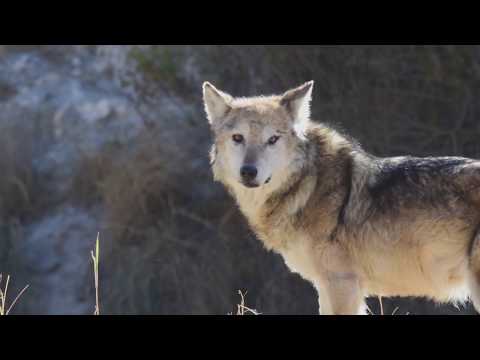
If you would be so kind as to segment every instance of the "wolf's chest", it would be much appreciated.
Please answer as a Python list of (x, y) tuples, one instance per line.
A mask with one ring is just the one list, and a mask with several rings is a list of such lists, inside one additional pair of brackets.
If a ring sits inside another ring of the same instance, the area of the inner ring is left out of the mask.
[(286, 265), (292, 272), (297, 273), (307, 280), (312, 281), (318, 276), (316, 269), (317, 267), (314, 260), (314, 251), (311, 246), (309, 242), (304, 239), (296, 239), (295, 243), (290, 245), (287, 249), (281, 250), (280, 253), (284, 260)]

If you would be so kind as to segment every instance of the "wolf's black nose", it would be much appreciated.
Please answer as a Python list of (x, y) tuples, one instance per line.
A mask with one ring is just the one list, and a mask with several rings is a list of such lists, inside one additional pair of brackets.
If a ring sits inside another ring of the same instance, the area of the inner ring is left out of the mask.
[(241, 167), (240, 172), (243, 179), (249, 181), (254, 180), (256, 177), (258, 172), (256, 167), (252, 165), (245, 165)]

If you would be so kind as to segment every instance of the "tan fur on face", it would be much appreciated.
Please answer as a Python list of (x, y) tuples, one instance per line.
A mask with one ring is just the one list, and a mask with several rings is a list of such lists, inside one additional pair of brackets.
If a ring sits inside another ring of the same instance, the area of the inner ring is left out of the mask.
[[(370, 155), (339, 133), (325, 126), (312, 124), (308, 119), (312, 82), (278, 96), (236, 99), (222, 92), (204, 93), (207, 110), (216, 139), (212, 154), (212, 166), (215, 178), (226, 186), (265, 247), (282, 255), (288, 267), (313, 284), (319, 292), (319, 307), (322, 314), (363, 314), (365, 307), (364, 297), (371, 295), (394, 296), (424, 296), (440, 301), (463, 301), (470, 295), (477, 309), (480, 305), (480, 242), (478, 232), (480, 222), (480, 161), (458, 158), (419, 159), (409, 158), (378, 159)], [(245, 160), (258, 164), (261, 180), (271, 173), (271, 181), (254, 189), (246, 188), (239, 180), (238, 169)], [(264, 147), (268, 135), (278, 131), (282, 134), (281, 142), (274, 150)], [(232, 133), (241, 133), (245, 138), (245, 147), (241, 149), (231, 144)]]

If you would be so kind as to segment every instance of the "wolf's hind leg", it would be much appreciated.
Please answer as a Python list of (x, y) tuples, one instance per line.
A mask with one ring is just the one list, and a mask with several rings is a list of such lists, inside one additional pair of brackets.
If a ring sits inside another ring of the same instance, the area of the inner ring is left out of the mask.
[(469, 282), (470, 298), (478, 314), (479, 313), (480, 315), (480, 272), (475, 280), (475, 276), (471, 273), (471, 279), (470, 277)]
[(471, 246), (469, 256), (469, 264), (470, 272), (469, 276), (468, 283), (470, 294), (470, 298), (477, 312), (480, 314), (480, 234), (477, 234)]

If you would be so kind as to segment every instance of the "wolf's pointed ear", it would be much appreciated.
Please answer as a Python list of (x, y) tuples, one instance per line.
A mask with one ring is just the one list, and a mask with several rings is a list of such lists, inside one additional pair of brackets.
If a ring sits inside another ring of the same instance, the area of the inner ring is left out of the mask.
[(203, 97), (205, 109), (210, 124), (213, 124), (217, 121), (225, 116), (231, 109), (230, 104), (232, 100), (231, 96), (217, 89), (211, 84), (208, 82), (204, 82), (203, 87)]
[(292, 117), (292, 118), (295, 123), (299, 123), (308, 122), (310, 119), (310, 104), (314, 81), (309, 81), (301, 86), (294, 89), (288, 91), (282, 95), (280, 102), (281, 105), (284, 106), (287, 111)]

